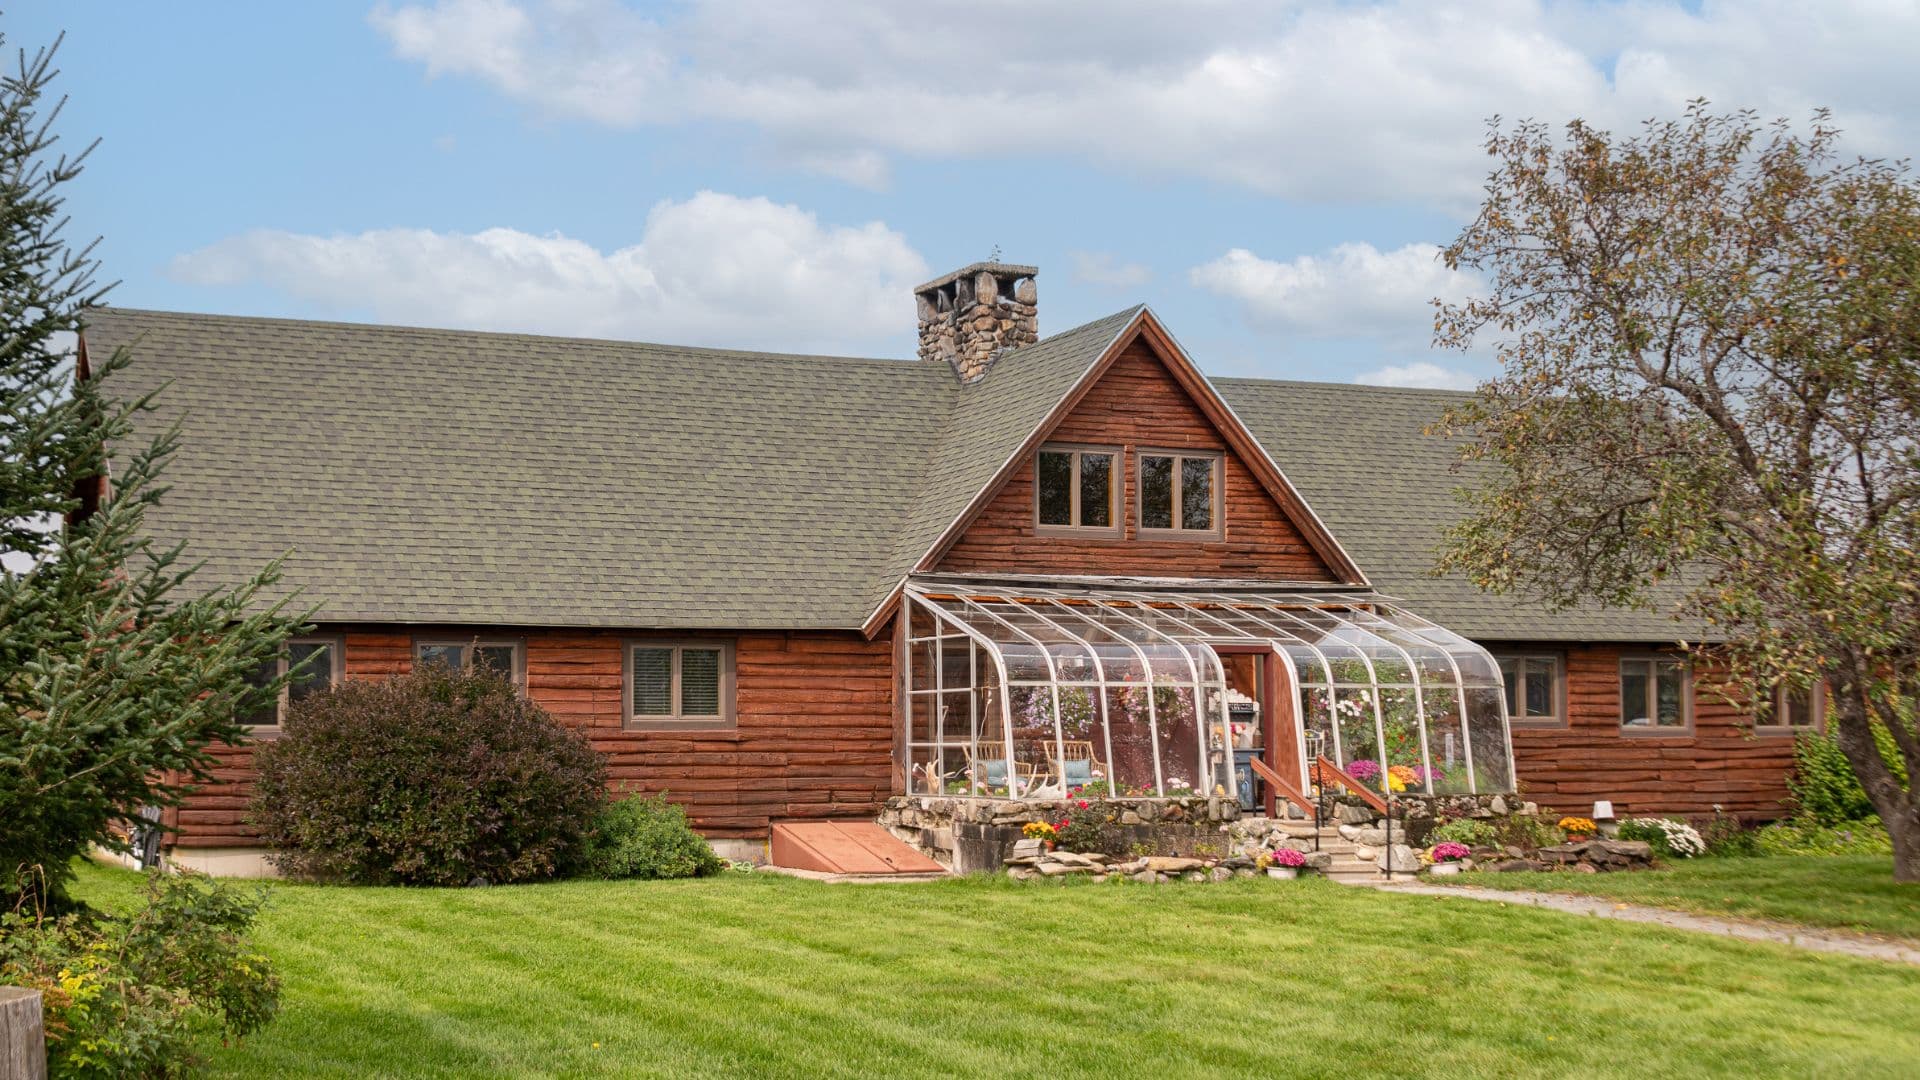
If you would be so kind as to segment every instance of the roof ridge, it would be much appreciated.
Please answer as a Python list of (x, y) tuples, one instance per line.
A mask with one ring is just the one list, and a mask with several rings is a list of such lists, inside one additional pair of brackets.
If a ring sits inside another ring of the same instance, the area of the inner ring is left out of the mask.
[(643, 348), (741, 357), (895, 364), (917, 364), (913, 357), (875, 357), (828, 353), (805, 353), (695, 345), (633, 339), (578, 336), (341, 320), (309, 319), (278, 316), (244, 315), (103, 305), (91, 310), (90, 317), (132, 316), (216, 322), (263, 324), (361, 331), (441, 335), (617, 348)]
[(1348, 389), (1357, 391), (1414, 394), (1437, 394), (1460, 397), (1471, 397), (1476, 391), (1434, 387), (1394, 386), (1353, 382), (1340, 382), (1325, 380), (1280, 379), (1246, 376), (1209, 376), (1209, 381), (1219, 384), (1225, 383), (1255, 385), (1267, 385), (1312, 388)]

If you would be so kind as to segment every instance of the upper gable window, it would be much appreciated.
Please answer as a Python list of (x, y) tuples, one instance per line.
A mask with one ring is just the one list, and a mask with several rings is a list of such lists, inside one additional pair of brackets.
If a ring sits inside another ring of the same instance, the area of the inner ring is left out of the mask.
[(1060, 446), (1045, 446), (1036, 454), (1036, 522), (1040, 532), (1067, 531), (1082, 535), (1092, 533), (1119, 536), (1117, 467), (1119, 451), (1111, 448)]
[(1211, 453), (1163, 452), (1147, 450), (1139, 454), (1140, 529), (1142, 533), (1196, 539), (1217, 538), (1222, 534), (1221, 475), (1222, 455)]

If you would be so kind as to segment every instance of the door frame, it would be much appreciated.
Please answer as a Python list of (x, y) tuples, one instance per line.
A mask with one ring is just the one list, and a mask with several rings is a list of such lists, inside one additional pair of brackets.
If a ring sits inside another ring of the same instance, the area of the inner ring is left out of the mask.
[[(1235, 642), (1209, 642), (1219, 655), (1256, 655), (1261, 657), (1260, 702), (1262, 725), (1262, 761), (1282, 777), (1293, 777), (1305, 791), (1306, 772), (1304, 733), (1298, 717), (1298, 692), (1291, 665), (1281, 653), (1278, 644), (1264, 641), (1257, 643)], [(1279, 817), (1276, 793), (1269, 787), (1264, 791), (1263, 808), (1268, 817)], [(1229, 737), (1229, 761), (1232, 753)]]

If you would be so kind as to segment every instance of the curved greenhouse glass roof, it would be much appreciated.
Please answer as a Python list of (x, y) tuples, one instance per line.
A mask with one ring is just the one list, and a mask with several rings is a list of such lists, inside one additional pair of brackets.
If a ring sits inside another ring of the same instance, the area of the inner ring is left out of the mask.
[(1286, 686), (1277, 688), (1267, 739), (1290, 740), (1296, 752), (1275, 758), (1298, 765), (1300, 789), (1308, 788), (1308, 765), (1324, 754), (1354, 778), (1385, 793), (1506, 793), (1514, 789), (1506, 703), (1499, 669), (1485, 649), (1370, 592), (1221, 591), (1085, 589), (914, 580), (906, 588), (909, 702), (906, 735), (913, 793), (985, 797), (1066, 797), (1073, 794), (1127, 798), (1225, 794), (1235, 788), (1236, 725), (1229, 700), (1237, 697), (1221, 652), (1264, 651), (1278, 658)]

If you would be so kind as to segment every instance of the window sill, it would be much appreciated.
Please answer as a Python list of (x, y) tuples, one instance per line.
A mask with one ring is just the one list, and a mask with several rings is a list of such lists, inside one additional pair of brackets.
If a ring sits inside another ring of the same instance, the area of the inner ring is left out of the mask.
[(1668, 738), (1691, 737), (1695, 734), (1693, 727), (1690, 725), (1682, 727), (1629, 727), (1623, 726), (1619, 729), (1622, 737), (1635, 738)]
[(1539, 719), (1516, 720), (1509, 718), (1509, 729), (1517, 731), (1564, 731), (1570, 727), (1564, 719), (1545, 720)]
[(1037, 525), (1035, 527), (1035, 536), (1089, 540), (1124, 540), (1122, 530), (1116, 527), (1073, 526), (1057, 525)]
[(1756, 736), (1795, 736), (1802, 733), (1820, 733), (1820, 728), (1816, 725), (1789, 726), (1779, 725), (1755, 725), (1753, 731)]
[(1190, 542), (1199, 543), (1224, 541), (1224, 533), (1219, 530), (1203, 531), (1199, 530), (1165, 529), (1143, 527), (1136, 530), (1136, 540)]
[(696, 719), (646, 718), (628, 720), (622, 724), (622, 730), (636, 732), (725, 732), (737, 730), (737, 722), (726, 719)]

